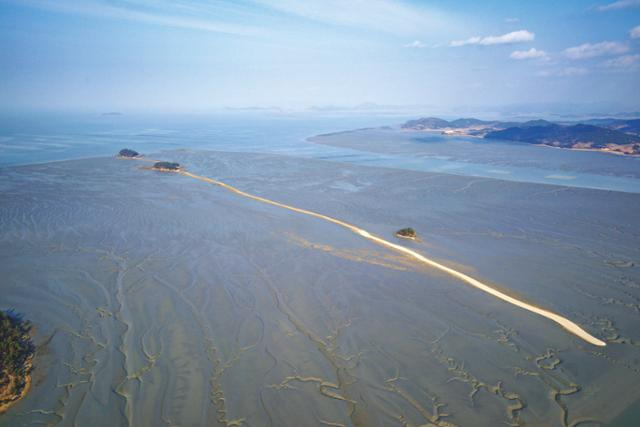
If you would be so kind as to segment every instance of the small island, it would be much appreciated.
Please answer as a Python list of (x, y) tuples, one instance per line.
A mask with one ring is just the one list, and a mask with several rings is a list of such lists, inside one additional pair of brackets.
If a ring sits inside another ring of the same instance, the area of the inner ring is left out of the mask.
[(125, 158), (135, 158), (140, 157), (140, 155), (137, 151), (130, 149), (126, 148), (119, 151), (118, 157)]
[(396, 236), (400, 238), (410, 239), (415, 240), (417, 236), (417, 234), (413, 228), (409, 227), (398, 230), (395, 234)]
[(30, 335), (31, 325), (20, 316), (10, 311), (6, 312), (0, 311), (0, 413), (4, 412), (27, 394), (31, 381), (30, 373), (32, 369), (32, 362), (35, 350)]
[(152, 169), (155, 170), (167, 172), (177, 172), (182, 170), (179, 163), (171, 162), (162, 161), (154, 163)]

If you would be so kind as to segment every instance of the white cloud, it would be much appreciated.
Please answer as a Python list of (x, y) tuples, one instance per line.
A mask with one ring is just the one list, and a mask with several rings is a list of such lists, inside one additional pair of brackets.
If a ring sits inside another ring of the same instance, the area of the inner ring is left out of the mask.
[(640, 24), (629, 31), (629, 34), (632, 39), (636, 39), (640, 38)]
[(595, 7), (595, 9), (599, 11), (607, 11), (624, 9), (629, 8), (636, 7), (640, 6), (640, 0), (620, 0), (612, 3), (607, 4)]
[(412, 42), (404, 45), (404, 47), (413, 48), (422, 48), (426, 47), (426, 44), (418, 40), (415, 40)]
[(612, 55), (624, 53), (630, 49), (625, 45), (618, 42), (612, 42), (606, 41), (594, 44), (586, 43), (578, 46), (567, 48), (564, 52), (567, 57), (574, 60), (591, 58), (604, 55)]
[(545, 51), (536, 49), (532, 47), (528, 50), (523, 50), (515, 51), (510, 54), (510, 58), (515, 59), (521, 60), (525, 59), (542, 58), (547, 58), (548, 55)]
[(372, 30), (394, 34), (423, 34), (427, 31), (433, 32), (446, 31), (453, 25), (453, 20), (442, 12), (434, 8), (423, 5), (412, 5), (407, 2), (402, 2), (391, 0), (346, 1), (342, 0), (252, 0), (253, 2), (277, 11), (322, 23), (332, 25)]
[(483, 39), (477, 35), (466, 40), (463, 40), (451, 41), (450, 44), (451, 47), (457, 47), (472, 44), (479, 44), (479, 42)]
[(565, 67), (565, 68), (549, 70), (540, 71), (537, 75), (544, 77), (549, 77), (553, 76), (558, 77), (568, 77), (579, 76), (584, 75), (588, 73), (588, 69), (581, 67)]
[[(229, 7), (221, 6), (207, 8), (203, 5), (194, 2), (191, 6), (168, 3), (164, 1), (150, 2), (146, 0), (111, 2), (100, 0), (84, 0), (80, 2), (72, 0), (58, 0), (54, 1), (40, 0), (21, 0), (18, 4), (58, 12), (146, 23), (167, 27), (181, 28), (209, 32), (239, 35), (257, 35), (261, 33), (258, 28), (226, 20), (219, 17), (231, 14), (228, 12), (241, 13), (241, 10), (233, 6)], [(187, 10), (192, 13), (185, 13)]]
[(291, 18), (308, 20), (332, 26), (337, 26), (395, 34), (425, 37), (429, 33), (437, 34), (448, 31), (455, 23), (451, 16), (437, 8), (390, 0), (345, 1), (339, 0), (251, 0), (244, 2), (233, 0), (30, 0), (0, 0), (0, 4), (6, 1), (25, 6), (60, 12), (148, 23), (164, 26), (238, 35), (263, 35), (278, 29), (278, 24)]
[(634, 66), (640, 62), (640, 54), (628, 54), (630, 55), (625, 55), (605, 61), (603, 65), (608, 68), (628, 68)]
[(485, 45), (508, 44), (531, 41), (535, 39), (535, 34), (526, 30), (520, 30), (497, 36), (484, 36), (486, 37), (475, 36), (465, 40), (451, 41), (449, 46), (456, 47), (467, 45)]

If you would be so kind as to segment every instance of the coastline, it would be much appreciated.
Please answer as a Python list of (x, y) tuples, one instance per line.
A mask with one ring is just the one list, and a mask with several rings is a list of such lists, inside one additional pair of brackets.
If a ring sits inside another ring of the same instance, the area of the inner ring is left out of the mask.
[[(618, 156), (635, 158), (639, 158), (640, 154), (633, 154), (625, 153), (604, 148), (582, 148), (566, 147), (562, 147), (546, 144), (529, 144), (534, 146), (552, 148), (556, 149), (573, 151), (594, 152), (602, 153), (607, 154), (612, 154)], [(515, 142), (520, 142), (518, 141), (512, 141)]]
[[(24, 384), (20, 393), (21, 394), (8, 396), (7, 399), (4, 403), (0, 403), (0, 415), (6, 413), (12, 407), (21, 400), (27, 395), (31, 387), (32, 383), (32, 377), (31, 372), (33, 368), (33, 357), (35, 356), (30, 356), (23, 366), (23, 367), (27, 373), (23, 379)], [(10, 381), (7, 387), (13, 387), (16, 379), (14, 375), (9, 375)]]
[(141, 166), (140, 169), (160, 172), (177, 173), (182, 173), (186, 171), (183, 167), (176, 168), (178, 169), (161, 168), (149, 167), (145, 166)]
[[(496, 141), (525, 144), (527, 145), (540, 146), (575, 151), (584, 151), (605, 153), (631, 157), (640, 157), (640, 154), (627, 153), (620, 151), (611, 149), (606, 147), (602, 148), (591, 148), (569, 147), (565, 147), (542, 143), (531, 143), (524, 141), (501, 139), (485, 138), (484, 135), (476, 134), (470, 134), (467, 129), (416, 129), (401, 129), (402, 132), (416, 132), (435, 133), (443, 136), (458, 137), (464, 137), (475, 138), (481, 140), (488, 139)], [(318, 135), (319, 138), (325, 135)]]
[(403, 236), (396, 233), (395, 236), (398, 238), (409, 240), (413, 240), (414, 241), (418, 240), (417, 237), (407, 236)]

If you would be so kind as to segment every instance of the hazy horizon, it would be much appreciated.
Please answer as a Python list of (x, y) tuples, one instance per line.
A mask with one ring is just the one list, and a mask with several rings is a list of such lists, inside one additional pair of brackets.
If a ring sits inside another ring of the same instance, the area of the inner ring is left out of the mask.
[(349, 109), (360, 106), (377, 109), (369, 103), (400, 109), (462, 112), (537, 105), (542, 110), (578, 110), (582, 113), (638, 111), (640, 107), (640, 2), (635, 0), (583, 2), (579, 1), (530, 3), (495, 1), (479, 3), (470, 1), (426, 3), (414, 1), (377, 0), (364, 2), (261, 0), (211, 2), (190, 0), (176, 2), (139, 0), (109, 1), (0, 0), (0, 43), (3, 53), (0, 81), (0, 111), (207, 112), (230, 108), (273, 107), (295, 112), (332, 106)]

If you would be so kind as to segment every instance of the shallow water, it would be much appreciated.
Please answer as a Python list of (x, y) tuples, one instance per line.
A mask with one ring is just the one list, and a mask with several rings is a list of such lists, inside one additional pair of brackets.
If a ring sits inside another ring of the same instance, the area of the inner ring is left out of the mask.
[[(51, 114), (0, 116), (0, 166), (38, 163), (59, 160), (112, 155), (125, 146), (144, 153), (183, 148), (235, 152), (258, 152), (363, 165), (491, 178), (522, 182), (530, 182), (640, 193), (640, 158), (593, 152), (554, 149), (523, 144), (472, 138), (443, 136), (438, 133), (418, 132), (401, 132), (396, 129), (372, 129), (356, 132), (335, 133), (335, 131), (400, 124), (407, 118), (396, 116), (322, 116), (298, 114), (269, 114), (229, 113), (213, 115), (137, 115), (127, 116), (55, 115)], [(308, 141), (308, 137), (333, 131), (330, 135)]]
[(444, 136), (437, 132), (411, 132), (394, 129), (368, 129), (354, 132), (339, 132), (311, 138), (318, 144), (370, 153), (371, 164), (414, 170), (499, 179), (505, 180), (640, 193), (640, 157), (623, 156), (607, 153), (560, 149), (508, 141), (489, 140), (471, 137)]
[(139, 162), (104, 158), (0, 168), (0, 269), (3, 307), (15, 307), (35, 323), (38, 352), (33, 391), (0, 421), (1, 426), (35, 425), (294, 425), (475, 425), (621, 425), (637, 407), (640, 391), (636, 386), (640, 372), (640, 253), (640, 195), (355, 165), (272, 155), (182, 150), (160, 154), (159, 159), (177, 161), (195, 173), (222, 180), (251, 193), (340, 218), (391, 240), (396, 229), (412, 225), (422, 240), (398, 242), (528, 301), (562, 314), (608, 343), (604, 348), (590, 346), (548, 320), (509, 305), (332, 224), (240, 197), (218, 187), (183, 176), (141, 170)]

